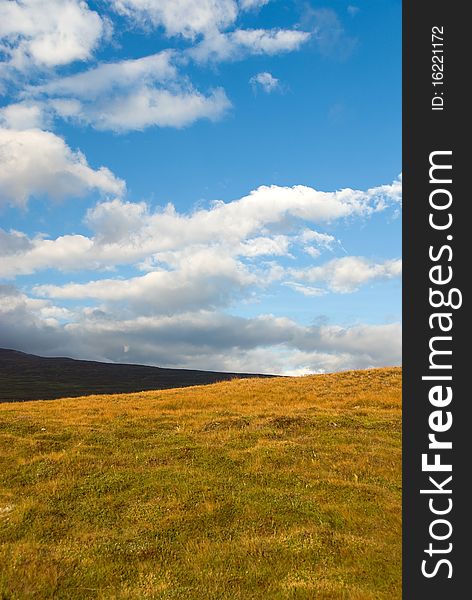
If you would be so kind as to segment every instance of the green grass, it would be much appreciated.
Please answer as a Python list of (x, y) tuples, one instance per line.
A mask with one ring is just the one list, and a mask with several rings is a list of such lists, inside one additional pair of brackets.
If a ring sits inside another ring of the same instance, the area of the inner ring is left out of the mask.
[(393, 600), (401, 598), (401, 369), (377, 370), (295, 378), (232, 381), (202, 387), (112, 396), (10, 404), (0, 406), (0, 599), (62, 599), (295, 600), (314, 599)]

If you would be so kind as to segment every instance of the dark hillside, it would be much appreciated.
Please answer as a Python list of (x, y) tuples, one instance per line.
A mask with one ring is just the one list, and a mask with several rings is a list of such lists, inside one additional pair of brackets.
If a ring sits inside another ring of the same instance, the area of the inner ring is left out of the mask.
[(96, 394), (110, 394), (174, 388), (213, 383), (237, 378), (258, 377), (253, 374), (231, 373), (178, 369), (171, 369), (131, 364), (106, 363), (65, 358), (45, 358), (13, 350), (0, 349), (0, 402), (60, 398)]

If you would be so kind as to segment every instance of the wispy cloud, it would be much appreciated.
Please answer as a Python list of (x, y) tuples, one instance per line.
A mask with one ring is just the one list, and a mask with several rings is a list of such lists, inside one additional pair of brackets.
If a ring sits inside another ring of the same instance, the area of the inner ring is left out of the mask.
[(358, 6), (352, 5), (348, 5), (347, 10), (348, 14), (352, 17), (356, 16), (360, 11), (360, 9)]
[(318, 8), (306, 7), (303, 20), (303, 24), (305, 28), (310, 29), (313, 33), (313, 37), (321, 54), (334, 59), (345, 60), (350, 56), (356, 47), (358, 42), (357, 38), (349, 34), (346, 30), (338, 14), (334, 10), (327, 8)]
[(282, 29), (239, 29), (229, 32), (216, 32), (205, 37), (201, 42), (189, 49), (186, 54), (192, 59), (199, 63), (212, 62), (218, 62), (230, 60), (239, 60), (249, 55), (274, 55), (294, 51), (300, 48), (311, 37), (311, 32), (292, 29)]
[(260, 72), (253, 76), (249, 80), (251, 84), (255, 90), (260, 89), (267, 93), (271, 93), (281, 88), (280, 81), (269, 72)]

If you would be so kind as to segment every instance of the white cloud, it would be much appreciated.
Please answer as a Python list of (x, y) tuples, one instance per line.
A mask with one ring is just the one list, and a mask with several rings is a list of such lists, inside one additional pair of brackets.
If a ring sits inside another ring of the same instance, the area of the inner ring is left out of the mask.
[(361, 286), (371, 281), (399, 277), (402, 271), (402, 263), (401, 259), (389, 260), (382, 262), (377, 262), (371, 261), (363, 257), (353, 256), (349, 256), (337, 259), (334, 259), (323, 265), (309, 268), (304, 270), (293, 270), (292, 274), (296, 277), (303, 280), (311, 282), (324, 282), (331, 291), (339, 293), (350, 293), (357, 290)]
[(46, 105), (50, 111), (63, 118), (76, 120), (91, 125), (97, 129), (124, 132), (132, 130), (141, 130), (151, 126), (168, 127), (184, 127), (200, 119), (216, 120), (222, 117), (231, 105), (224, 91), (220, 88), (212, 90), (206, 95), (195, 89), (186, 77), (180, 75), (173, 62), (175, 57), (173, 51), (163, 51), (156, 54), (137, 59), (133, 59), (100, 65), (87, 71), (67, 77), (54, 79), (45, 84), (29, 88), (28, 94)]
[[(250, 54), (274, 54), (295, 50), (310, 37), (309, 33), (296, 30), (273, 29), (269, 30), (257, 29), (222, 32), (218, 28), (207, 31), (200, 42), (186, 50), (166, 50), (144, 57), (100, 64), (86, 71), (63, 77), (57, 77), (38, 85), (29, 85), (21, 95), (23, 102), (5, 108), (4, 123), (25, 122), (49, 125), (53, 116), (89, 125), (100, 130), (109, 130), (122, 133), (133, 130), (142, 130), (150, 126), (167, 127), (185, 127), (200, 119), (218, 120), (224, 116), (231, 107), (231, 103), (222, 87), (203, 92), (195, 88), (182, 69), (192, 60), (203, 62), (210, 60), (234, 60)], [(279, 81), (268, 73), (261, 73), (252, 81), (267, 91), (274, 91)], [(174, 14), (178, 4), (164, 3), (165, 11)], [(144, 3), (143, 10), (151, 7)], [(153, 4), (154, 9), (164, 10)], [(202, 10), (200, 4), (195, 10)]]
[(248, 257), (269, 256), (286, 256), (289, 252), (289, 247), (292, 241), (290, 237), (286, 235), (275, 235), (271, 237), (267, 237), (261, 236), (252, 238), (246, 241), (242, 242), (236, 250), (239, 255)]
[(34, 291), (36, 295), (59, 299), (93, 299), (130, 305), (141, 312), (162, 313), (175, 313), (188, 310), (211, 309), (227, 304), (239, 294), (248, 285), (256, 283), (256, 278), (247, 271), (244, 266), (229, 255), (215, 252), (211, 249), (204, 248), (199, 251), (187, 252), (184, 257), (172, 257), (177, 261), (173, 270), (155, 270), (144, 275), (127, 279), (102, 279), (82, 284), (70, 283), (62, 286), (50, 285), (37, 286)]
[[(336, 240), (328, 234), (307, 230), (307, 223), (321, 225), (350, 217), (364, 218), (392, 204), (396, 206), (401, 197), (401, 181), (397, 180), (391, 184), (370, 189), (365, 191), (348, 189), (331, 192), (322, 192), (306, 186), (283, 187), (279, 186), (261, 186), (243, 198), (226, 203), (216, 202), (209, 208), (197, 210), (188, 214), (179, 214), (172, 205), (151, 213), (144, 203), (132, 203), (116, 200), (101, 202), (87, 212), (86, 222), (95, 234), (91, 237), (67, 235), (53, 240), (36, 238), (32, 242), (32, 247), (20, 255), (3, 259), (0, 268), (0, 275), (6, 277), (19, 273), (30, 273), (49, 267), (63, 270), (104, 268), (147, 260), (150, 268), (172, 259), (172, 252), (180, 261), (183, 250), (192, 252), (201, 247), (213, 248), (215, 252), (244, 257), (288, 254), (290, 244), (319, 251), (330, 249)], [(10, 177), (11, 186), (22, 184), (14, 177)], [(41, 170), (38, 176), (45, 177), (46, 173)]]
[(136, 239), (139, 243), (139, 235), (144, 223), (149, 216), (148, 207), (144, 202), (134, 203), (124, 201), (117, 199), (100, 203), (88, 210), (85, 221), (92, 230), (97, 232), (96, 240), (100, 243), (129, 243)]
[(311, 37), (311, 32), (287, 29), (237, 29), (228, 33), (216, 32), (207, 36), (199, 43), (187, 51), (188, 56), (198, 62), (232, 60), (239, 59), (247, 55), (273, 55), (296, 50)]
[(296, 282), (285, 282), (285, 285), (291, 288), (295, 291), (300, 293), (304, 295), (304, 296), (315, 297), (324, 295), (326, 292), (324, 289), (311, 286), (307, 286)]
[[(400, 359), (400, 325), (302, 326), (289, 319), (265, 315), (247, 319), (217, 312), (239, 300), (256, 301), (274, 285), (285, 285), (313, 299), (329, 290), (346, 293), (372, 280), (398, 276), (401, 261), (373, 262), (361, 257), (346, 257), (310, 268), (297, 268), (298, 261), (333, 251), (339, 240), (319, 229), (343, 218), (364, 218), (401, 200), (401, 180), (368, 190), (320, 191), (307, 186), (262, 186), (234, 202), (214, 202), (208, 207), (181, 214), (171, 205), (153, 211), (146, 203), (122, 200), (126, 184), (105, 167), (93, 168), (80, 151), (70, 148), (63, 139), (48, 131), (57, 117), (101, 129), (122, 132), (150, 127), (183, 127), (201, 119), (220, 119), (232, 105), (221, 88), (198, 90), (182, 72), (194, 62), (236, 60), (252, 55), (273, 55), (296, 50), (313, 38), (325, 54), (347, 54), (351, 42), (333, 11), (314, 11), (308, 29), (242, 29), (237, 20), (242, 11), (257, 10), (270, 0), (109, 0), (116, 11), (147, 31), (161, 27), (166, 36), (180, 36), (181, 50), (166, 50), (141, 58), (102, 63), (74, 75), (53, 78), (53, 68), (89, 59), (110, 30), (110, 23), (81, 0), (0, 0), (0, 73), (16, 85), (25, 72), (31, 84), (11, 104), (0, 109), (0, 203), (25, 206), (29, 198), (47, 195), (54, 199), (97, 192), (113, 198), (98, 202), (85, 216), (90, 235), (64, 235), (50, 240), (43, 234), (30, 237), (19, 231), (0, 229), (0, 276), (13, 277), (46, 269), (83, 272), (80, 281), (34, 287), (34, 298), (9, 286), (0, 286), (0, 337), (2, 344), (37, 353), (209, 369), (299, 373), (396, 364)], [(270, 93), (280, 82), (269, 72), (258, 73), (250, 81)], [(132, 264), (135, 274), (121, 277), (117, 267)], [(85, 270), (102, 271), (95, 281), (84, 281)]]
[(239, 0), (239, 4), (242, 10), (251, 10), (258, 9), (267, 4), (271, 1), (269, 0)]
[[(34, 289), (36, 295), (63, 300), (93, 300), (110, 305), (119, 305), (139, 314), (170, 314), (227, 307), (244, 298), (255, 298), (276, 283), (291, 278), (285, 285), (306, 296), (320, 296), (328, 290), (348, 294), (369, 281), (399, 276), (401, 268), (401, 261), (391, 260), (376, 264), (361, 257), (343, 257), (312, 268), (289, 268), (277, 262), (279, 256), (297, 261), (297, 253), (309, 243), (320, 252), (331, 249), (336, 240), (333, 236), (306, 228), (306, 221), (322, 222), (350, 216), (364, 217), (377, 209), (377, 204), (386, 205), (384, 193), (378, 198), (373, 192), (345, 191), (322, 193), (312, 189), (284, 188), (272, 186), (259, 188), (248, 196), (228, 204), (216, 203), (209, 209), (200, 209), (188, 215), (179, 215), (171, 205), (153, 214), (144, 203), (123, 202), (117, 199), (99, 203), (87, 213), (86, 223), (96, 234), (92, 237), (70, 235), (51, 240), (40, 238), (8, 239), (10, 244), (21, 242), (22, 246), (4, 256), (0, 273), (6, 276), (32, 272), (45, 268), (54, 268), (69, 271), (76, 269), (107, 269), (122, 264), (133, 264), (146, 274), (128, 278), (108, 277), (81, 283), (72, 282), (61, 285), (40, 285)], [(322, 286), (305, 285), (317, 281)]]
[(109, 0), (115, 11), (131, 19), (136, 24), (145, 28), (154, 27), (162, 27), (168, 36), (179, 36), (192, 40), (201, 35), (205, 36), (218, 31), (222, 31), (233, 25), (241, 12), (258, 9), (267, 4), (270, 0), (210, 0)]
[(331, 248), (337, 241), (335, 237), (329, 234), (323, 233), (308, 229), (306, 229), (301, 232), (300, 236), (300, 240), (305, 243), (314, 243), (320, 246), (327, 248)]
[[(346, 292), (376, 278), (396, 276), (399, 272), (398, 260), (375, 264), (358, 257), (344, 257), (310, 269), (289, 269), (276, 261), (278, 257), (297, 259), (297, 252), (312, 248), (320, 251), (331, 250), (337, 241), (332, 235), (307, 228), (307, 222), (320, 224), (347, 217), (364, 217), (398, 200), (398, 183), (365, 191), (345, 190), (328, 193), (301, 186), (290, 188), (263, 186), (247, 196), (229, 203), (217, 202), (188, 214), (178, 214), (172, 205), (153, 213), (145, 203), (132, 203), (116, 199), (99, 203), (87, 212), (86, 223), (94, 232), (94, 236), (68, 235), (51, 240), (38, 237), (31, 239), (18, 232), (0, 232), (1, 274), (8, 276), (48, 268), (65, 270), (106, 269), (122, 263), (133, 264), (149, 272), (126, 278), (109, 276), (83, 283), (72, 282), (61, 285), (41, 285), (34, 288), (35, 299), (20, 295), (4, 302), (4, 316), (0, 318), (0, 334), (6, 345), (16, 335), (14, 347), (21, 348), (22, 335), (29, 351), (111, 360), (121, 360), (194, 368), (275, 372), (297, 372), (359, 368), (399, 362), (399, 326), (303, 327), (288, 319), (269, 316), (244, 320), (217, 312), (241, 300), (254, 298), (291, 275), (297, 280), (284, 282), (297, 292), (314, 298), (324, 293), (326, 287)], [(69, 308), (73, 302), (92, 304), (90, 308)], [(13, 330), (11, 324), (15, 319), (22, 326)], [(313, 280), (320, 281), (323, 287), (308, 285)], [(62, 312), (61, 302), (67, 302), (67, 312)]]
[(110, 0), (111, 5), (117, 12), (130, 18), (138, 24), (145, 26), (162, 26), (169, 37), (178, 35), (192, 39), (199, 34), (204, 34), (211, 31), (224, 29), (234, 23), (238, 14), (238, 7), (234, 0), (183, 0)]
[(279, 79), (275, 78), (271, 73), (267, 72), (260, 72), (250, 78), (250, 82), (254, 88), (260, 87), (264, 92), (269, 93), (275, 91), (280, 88), (280, 83)]
[(111, 313), (97, 307), (66, 312), (48, 301), (30, 298), (8, 286), (0, 286), (0, 336), (3, 345), (50, 356), (65, 355), (82, 358), (151, 364), (163, 366), (235, 371), (281, 373), (332, 371), (349, 368), (363, 368), (399, 364), (401, 360), (401, 327), (399, 323), (380, 325), (361, 325), (342, 327), (334, 325), (314, 326), (302, 326), (289, 319), (267, 315), (254, 318), (242, 318), (209, 311), (169, 315), (129, 317), (119, 312)]
[(257, 10), (270, 2), (270, 0), (176, 0), (108, 0), (116, 12), (129, 18), (137, 25), (145, 28), (162, 27), (168, 36), (179, 36), (192, 40), (201, 35), (205, 36), (212, 33), (225, 30), (234, 24), (241, 12)]
[(141, 130), (151, 126), (180, 128), (188, 125), (200, 119), (218, 120), (224, 115), (231, 105), (223, 89), (219, 88), (214, 90), (206, 96), (193, 89), (173, 91), (143, 87), (128, 94), (97, 106), (91, 104), (80, 114), (81, 118), (98, 129), (122, 132), (133, 130)]
[(332, 250), (336, 244), (340, 245), (340, 242), (332, 235), (308, 229), (303, 230), (299, 236), (299, 240), (303, 247), (304, 252), (305, 252), (314, 258), (317, 258), (321, 254), (322, 250)]
[(0, 126), (10, 129), (15, 129), (20, 130), (41, 128), (44, 126), (46, 119), (42, 106), (38, 104), (25, 102), (18, 103), (12, 104), (0, 108)]
[[(177, 253), (164, 253), (160, 256), (162, 263), (166, 262), (169, 268), (155, 268), (145, 275), (126, 279), (101, 279), (84, 283), (70, 283), (63, 285), (41, 285), (34, 288), (35, 295), (58, 299), (89, 299), (117, 303), (130, 303), (152, 313), (180, 312), (185, 310), (208, 309), (229, 305), (250, 288), (263, 288), (280, 279), (287, 273), (303, 281), (323, 283), (330, 291), (338, 293), (352, 293), (368, 282), (399, 277), (401, 273), (401, 260), (388, 260), (381, 263), (374, 263), (362, 257), (347, 257), (332, 260), (323, 265), (303, 270), (275, 269), (249, 266), (240, 261), (226, 249), (208, 247)], [(326, 288), (308, 286), (298, 281), (289, 281), (284, 284), (306, 296), (320, 296), (326, 293)]]
[(120, 89), (138, 85), (138, 86), (177, 79), (177, 69), (173, 63), (174, 51), (166, 50), (161, 52), (136, 59), (123, 60), (109, 63), (102, 63), (97, 66), (86, 71), (65, 77), (52, 79), (45, 84), (28, 89), (34, 95), (44, 94), (48, 96), (71, 96), (75, 98), (92, 100)]
[(291, 51), (299, 48), (301, 44), (307, 41), (311, 34), (305, 31), (282, 29), (273, 29), (269, 30), (259, 29), (240, 29), (231, 32), (230, 38), (234, 44), (241, 47), (249, 50), (255, 54), (274, 54)]
[(0, 0), (0, 49), (8, 58), (8, 64), (13, 68), (22, 70), (33, 65), (38, 67), (47, 68), (63, 65), (79, 60), (88, 60), (106, 31), (106, 25), (96, 12), (90, 10), (86, 2), (77, 0)]
[[(200, 119), (218, 120), (223, 117), (231, 106), (224, 90), (218, 87), (204, 91), (196, 89), (182, 71), (191, 59), (199, 62), (241, 59), (248, 55), (271, 55), (296, 50), (311, 37), (311, 32), (294, 29), (233, 29), (239, 13), (262, 7), (267, 0), (244, 0), (238, 4), (235, 0), (174, 0), (111, 0), (112, 7), (119, 13), (146, 27), (163, 27), (168, 36), (180, 35), (192, 41), (188, 49), (166, 50), (144, 57), (100, 64), (87, 71), (29, 86), (19, 95), (22, 101), (4, 108), (0, 117), (3, 126), (15, 129), (50, 128), (54, 116), (92, 126), (97, 129), (124, 132), (152, 127), (185, 127)], [(32, 65), (50, 68), (74, 61), (91, 59), (93, 50), (110, 29), (108, 20), (89, 9), (86, 3), (78, 0), (53, 0), (44, 11), (45, 0), (0, 0), (0, 18), (3, 10), (5, 24), (0, 26), (4, 41), (0, 43), (0, 51), (9, 56), (7, 66), (23, 69)], [(267, 72), (257, 75), (253, 83), (268, 91), (276, 89), (278, 81)], [(8, 78), (8, 69), (3, 68), (3, 75)]]
[(113, 195), (122, 195), (125, 186), (124, 182), (116, 177), (105, 166), (95, 170), (90, 167), (82, 153), (71, 150), (61, 138), (50, 132), (34, 129), (21, 131), (9, 129), (0, 129), (0, 203), (8, 203), (24, 206), (30, 197), (45, 194), (52, 198), (62, 198), (68, 196), (80, 196), (94, 190)]

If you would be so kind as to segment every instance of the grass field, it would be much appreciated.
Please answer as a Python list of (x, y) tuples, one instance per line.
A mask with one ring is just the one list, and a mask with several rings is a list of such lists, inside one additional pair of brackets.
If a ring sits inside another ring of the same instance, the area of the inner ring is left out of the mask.
[(0, 597), (4, 599), (90, 599), (265, 600), (314, 599), (393, 600), (401, 598), (401, 369), (392, 368), (296, 378), (237, 380), (206, 386), (153, 392), (0, 405)]

